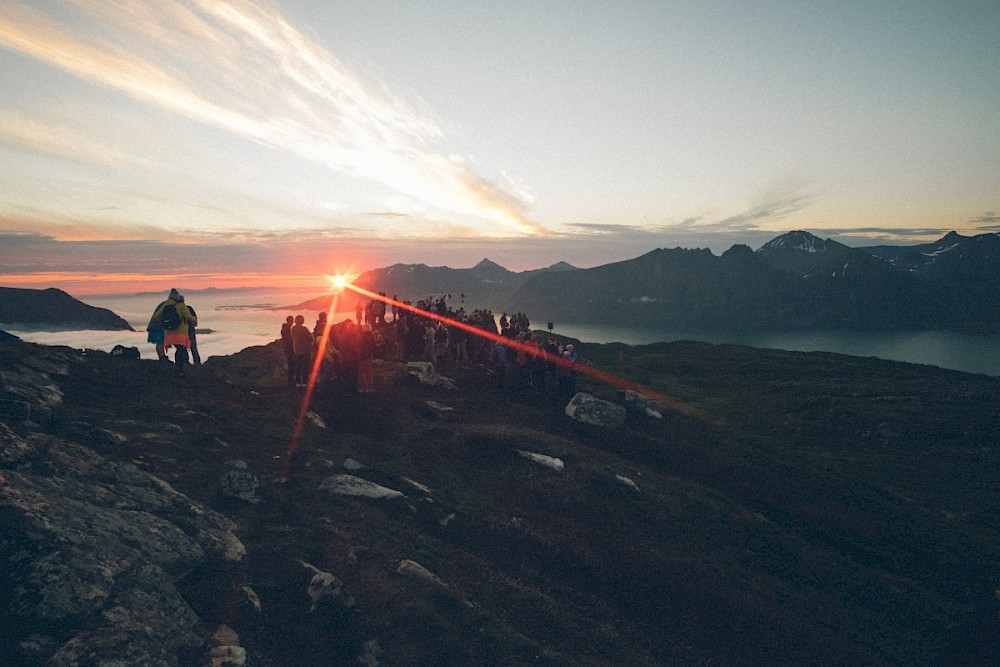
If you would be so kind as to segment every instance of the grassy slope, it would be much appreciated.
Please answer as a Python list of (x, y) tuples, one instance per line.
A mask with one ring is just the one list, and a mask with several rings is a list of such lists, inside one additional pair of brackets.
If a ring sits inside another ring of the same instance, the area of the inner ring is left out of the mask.
[[(457, 392), (417, 385), (387, 364), (376, 369), (377, 394), (322, 393), (310, 405), (328, 424), (324, 430), (307, 421), (295, 448), (289, 446), (302, 392), (285, 389), (278, 374), (256, 379), (224, 370), (224, 362), (196, 369), (183, 381), (155, 361), (123, 362), (98, 354), (65, 382), (66, 400), (53, 428), (65, 429), (82, 419), (129, 435), (128, 450), (105, 446), (102, 453), (135, 461), (199, 501), (222, 509), (238, 520), (249, 555), (236, 570), (191, 577), (187, 590), (205, 620), (234, 623), (257, 666), (354, 664), (364, 641), (379, 639), (382, 664), (941, 664), (996, 650), (996, 565), (1000, 560), (996, 526), (1000, 422), (997, 379), (874, 360), (679, 343), (639, 347), (580, 345), (583, 359), (693, 405), (697, 414), (668, 412), (662, 421), (631, 414), (623, 432), (571, 423), (553, 396), (516, 395), (500, 401), (492, 378), (483, 367), (444, 370), (460, 385)], [(349, 456), (369, 466), (359, 474), (407, 493), (408, 501), (384, 504), (332, 498), (316, 489)], [(301, 558), (340, 577), (357, 601), (356, 611), (307, 610)], [(264, 483), (263, 501), (254, 507), (224, 502), (215, 491), (225, 460), (244, 459)], [(406, 557), (419, 562), (451, 584), (446, 591), (395, 574), (395, 564)], [(261, 596), (263, 615), (242, 612), (232, 591), (246, 582)], [(559, 474), (517, 456), (517, 448), (561, 457), (567, 469)], [(612, 399), (615, 389), (581, 377), (580, 388)], [(251, 367), (272, 363), (277, 349), (257, 350)], [(400, 477), (416, 480), (433, 490), (427, 499)], [(639, 494), (615, 480), (616, 473), (635, 480)], [(429, 399), (455, 408), (442, 414), (426, 406)]]

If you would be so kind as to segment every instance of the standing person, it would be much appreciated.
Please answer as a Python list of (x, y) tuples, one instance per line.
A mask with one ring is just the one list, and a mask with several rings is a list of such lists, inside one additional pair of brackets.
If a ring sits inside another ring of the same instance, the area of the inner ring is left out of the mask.
[(309, 366), (313, 345), (313, 337), (308, 328), (304, 325), (305, 320), (303, 315), (297, 315), (294, 320), (294, 324), (290, 330), (295, 358), (295, 381), (298, 386), (305, 386), (307, 382), (309, 373)]
[(360, 299), (356, 302), (355, 309), (356, 321), (359, 326), (362, 322), (362, 319), (365, 308)]
[[(313, 337), (314, 355), (320, 358), (319, 364), (319, 368), (316, 379), (317, 384), (325, 384), (332, 378), (332, 365), (327, 359), (326, 350), (322, 348), (323, 338), (327, 334), (328, 328), (328, 316), (326, 311), (319, 311), (312, 333)], [(330, 338), (333, 334), (332, 328), (330, 331)]]
[(289, 387), (294, 386), (296, 375), (296, 361), (292, 336), (291, 331), (294, 321), (293, 316), (289, 315), (282, 325), (280, 335), (287, 365), (287, 382)]
[[(197, 365), (201, 365), (201, 358), (197, 346), (196, 329), (196, 325), (191, 325), (188, 329), (192, 359), (193, 364)], [(184, 295), (180, 295), (180, 301), (184, 302), (192, 316), (194, 317), (197, 323), (197, 315), (195, 309), (186, 303)]]
[(563, 362), (560, 367), (559, 384), (561, 398), (566, 399), (571, 399), (576, 392), (576, 375), (575, 364), (578, 357), (573, 350), (573, 345), (567, 345), (563, 353)]
[(318, 344), (325, 332), (327, 325), (327, 313), (321, 310), (318, 314), (317, 319), (312, 332), (313, 337), (317, 344)]
[(493, 359), (496, 373), (498, 380), (498, 387), (503, 397), (505, 390), (505, 380), (507, 372), (507, 348), (501, 340), (497, 340), (494, 345)]
[(184, 303), (177, 289), (172, 289), (169, 294), (168, 299), (161, 304), (154, 314), (154, 318), (159, 319), (162, 323), (164, 335), (164, 351), (171, 346), (175, 346), (175, 361), (180, 375), (184, 376), (184, 366), (188, 361), (188, 347), (190, 343), (189, 326), (197, 325), (197, 320)]
[[(159, 360), (169, 362), (164, 344), (164, 331), (162, 319), (157, 313), (161, 313), (166, 301), (163, 301), (156, 306), (147, 326), (147, 342), (153, 343)], [(173, 295), (176, 290), (172, 290), (170, 295)]]
[(375, 355), (376, 343), (371, 324), (366, 323), (361, 326), (358, 348), (358, 393), (371, 393), (373, 389), (373, 363)]

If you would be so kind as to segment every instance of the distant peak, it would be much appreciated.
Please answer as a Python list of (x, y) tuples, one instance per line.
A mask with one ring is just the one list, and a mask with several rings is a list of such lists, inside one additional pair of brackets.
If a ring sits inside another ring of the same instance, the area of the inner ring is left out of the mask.
[(564, 261), (560, 261), (546, 268), (550, 271), (557, 271), (576, 270), (576, 267)]
[(784, 234), (773, 239), (759, 249), (772, 251), (779, 250), (785, 251), (792, 250), (802, 251), (811, 253), (826, 252), (843, 245), (829, 239), (824, 240), (806, 231), (796, 230)]
[(473, 267), (475, 269), (484, 269), (497, 270), (497, 269), (506, 271), (506, 269), (498, 264), (486, 258), (485, 258)]

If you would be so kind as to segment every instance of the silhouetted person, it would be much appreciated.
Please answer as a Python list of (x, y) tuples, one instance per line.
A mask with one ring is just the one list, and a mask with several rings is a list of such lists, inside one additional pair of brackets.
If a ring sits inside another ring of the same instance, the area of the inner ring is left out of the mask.
[(291, 331), (294, 321), (293, 316), (289, 315), (282, 325), (280, 334), (287, 365), (287, 382), (289, 387), (294, 386), (296, 377), (296, 361)]
[(308, 328), (304, 326), (305, 318), (301, 315), (297, 315), (294, 320), (294, 324), (291, 328), (291, 333), (295, 358), (295, 380), (297, 385), (304, 386), (308, 382), (309, 366), (313, 345), (313, 337)]

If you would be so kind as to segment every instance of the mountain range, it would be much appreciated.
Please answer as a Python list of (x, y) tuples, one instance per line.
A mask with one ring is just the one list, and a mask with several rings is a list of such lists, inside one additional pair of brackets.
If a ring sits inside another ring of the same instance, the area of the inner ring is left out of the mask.
[[(352, 284), (370, 291), (396, 297), (400, 300), (413, 302), (427, 298), (450, 297), (464, 303), (467, 298), (474, 307), (492, 307), (500, 304), (532, 278), (540, 274), (576, 271), (576, 267), (564, 262), (559, 262), (548, 267), (520, 272), (513, 272), (488, 259), (484, 259), (472, 268), (458, 269), (442, 266), (431, 267), (424, 264), (395, 264), (388, 267), (367, 271), (354, 280)], [(291, 306), (280, 309), (322, 310), (329, 307), (331, 297), (324, 296)], [(354, 299), (350, 294), (346, 294), (347, 300)]]
[[(562, 262), (540, 270), (514, 273), (486, 259), (470, 269), (398, 264), (362, 274), (354, 283), (370, 291), (412, 299), (448, 294), (462, 297), (463, 304), (510, 312), (525, 312), (535, 320), (586, 323), (626, 323), (630, 325), (713, 329), (778, 328), (825, 328), (855, 330), (945, 330), (978, 333), (1000, 333), (1000, 237), (993, 233), (969, 237), (950, 232), (937, 242), (914, 246), (879, 246), (856, 248), (800, 230), (777, 236), (756, 251), (745, 245), (735, 245), (718, 257), (706, 249), (657, 249), (633, 259), (580, 270)], [(322, 309), (329, 304), (328, 296), (302, 305)]]

